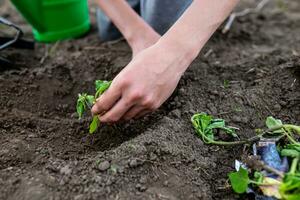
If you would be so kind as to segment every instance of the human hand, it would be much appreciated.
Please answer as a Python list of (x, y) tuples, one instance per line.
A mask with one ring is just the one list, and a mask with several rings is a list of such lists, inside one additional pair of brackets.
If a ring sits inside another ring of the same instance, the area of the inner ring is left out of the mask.
[(110, 87), (96, 102), (92, 109), (92, 113), (99, 116), (101, 122), (111, 123), (121, 120), (127, 120), (140, 117), (159, 108), (174, 91), (183, 73), (192, 60), (187, 58), (189, 56), (179, 55), (178, 52), (162, 46), (158, 43), (137, 54), (132, 60), (114, 79)]
[(127, 41), (132, 50), (132, 57), (134, 57), (140, 52), (149, 47), (153, 45), (159, 40), (161, 36), (156, 32), (152, 29), (143, 31), (139, 31), (136, 33), (131, 37), (127, 39)]

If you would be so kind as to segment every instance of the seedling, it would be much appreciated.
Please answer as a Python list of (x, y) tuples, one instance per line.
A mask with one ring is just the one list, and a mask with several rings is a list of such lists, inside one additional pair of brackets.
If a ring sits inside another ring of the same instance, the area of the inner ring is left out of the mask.
[(282, 198), (282, 199), (291, 200), (296, 200), (300, 199), (300, 178), (299, 159), (300, 157), (297, 157), (293, 159), (291, 167), (289, 173), (286, 174), (279, 188), (279, 192)]
[(240, 167), (238, 171), (229, 173), (229, 179), (231, 183), (231, 185), (233, 189), (236, 193), (241, 194), (246, 192), (249, 184), (259, 185), (263, 185), (263, 181), (264, 177), (263, 174), (259, 172), (255, 172), (254, 175), (255, 180), (251, 180), (249, 177), (249, 175), (248, 170), (242, 167)]
[(265, 176), (260, 172), (255, 172), (254, 176), (257, 180), (254, 181), (249, 178), (248, 170), (240, 167), (239, 171), (229, 173), (229, 178), (232, 187), (235, 192), (240, 194), (246, 192), (249, 184), (252, 184), (259, 187), (263, 194), (267, 196), (272, 196), (278, 199), (292, 200), (296, 200), (300, 199), (300, 143), (295, 137), (300, 135), (300, 126), (293, 125), (289, 124), (284, 124), (279, 120), (272, 117), (268, 117), (266, 121), (266, 125), (269, 130), (265, 136), (276, 138), (287, 138), (288, 143), (280, 151), (281, 155), (290, 158), (292, 164), (291, 165), (289, 172), (285, 173), (280, 171), (279, 172), (275, 169), (270, 168), (270, 166), (266, 166), (266, 170), (270, 170), (279, 177), (276, 178)]
[(230, 82), (229, 80), (225, 79), (223, 82), (223, 86), (225, 89), (229, 88)]
[[(96, 91), (95, 95), (89, 95), (86, 93), (79, 94), (78, 96), (76, 109), (79, 117), (80, 120), (87, 109), (91, 109), (92, 107), (95, 103), (97, 98), (99, 98), (109, 87), (111, 83), (111, 81), (107, 81), (97, 80), (95, 82), (95, 87)], [(100, 125), (100, 121), (98, 117), (99, 116), (93, 116), (92, 121), (90, 124), (89, 129), (89, 131), (91, 134), (95, 132), (99, 126)]]
[(216, 134), (218, 130), (221, 130), (234, 138), (238, 138), (236, 132), (237, 128), (225, 125), (225, 120), (221, 119), (214, 119), (212, 116), (205, 113), (199, 113), (192, 116), (191, 120), (197, 134), (205, 143), (219, 145), (235, 145), (239, 144), (252, 143), (263, 138), (271, 138), (278, 139), (287, 138), (288, 144), (281, 148), (281, 155), (288, 157), (293, 160), (292, 161), (291, 167), (288, 173), (283, 172), (266, 165), (263, 161), (259, 160), (258, 162), (264, 170), (268, 171), (277, 176), (277, 178), (267, 176), (263, 172), (257, 171), (252, 175), (253, 179), (249, 177), (248, 169), (240, 167), (238, 171), (229, 173), (229, 178), (232, 187), (235, 192), (241, 194), (246, 192), (250, 184), (259, 188), (265, 196), (273, 196), (279, 199), (292, 200), (296, 200), (300, 199), (300, 143), (297, 139), (300, 135), (300, 126), (289, 124), (283, 124), (281, 120), (270, 117), (266, 119), (267, 130), (257, 129), (256, 130), (257, 135), (244, 141), (226, 141), (216, 140)]
[(204, 142), (208, 144), (212, 144), (225, 145), (235, 144), (235, 142), (231, 142), (219, 141), (215, 140), (215, 134), (216, 130), (221, 130), (233, 137), (237, 137), (236, 133), (235, 132), (238, 128), (225, 125), (225, 120), (221, 119), (214, 119), (212, 116), (205, 113), (200, 113), (192, 116), (191, 120), (194, 127), (198, 136), (201, 137)]
[(267, 130), (256, 129), (257, 135), (245, 140), (235, 141), (227, 141), (215, 140), (215, 134), (217, 130), (221, 130), (230, 135), (234, 138), (238, 138), (236, 131), (238, 128), (230, 126), (226, 126), (224, 119), (214, 119), (212, 116), (205, 113), (197, 113), (192, 116), (191, 121), (194, 127), (197, 134), (204, 142), (208, 144), (223, 145), (235, 145), (248, 143), (252, 143), (256, 141), (260, 140), (260, 138), (268, 136), (269, 137), (274, 137), (278, 138), (287, 137), (292, 144), (299, 145), (299, 143), (294, 139), (294, 135), (296, 134), (300, 135), (300, 126), (293, 125), (289, 124), (282, 124), (281, 120), (276, 119), (272, 117), (268, 117), (266, 121)]
[(241, 168), (236, 172), (232, 172), (228, 175), (230, 180), (231, 184), (232, 187), (235, 192), (241, 194), (241, 193), (245, 193), (248, 187), (248, 185), (250, 182), (250, 181), (247, 169), (244, 169), (243, 167), (239, 167)]

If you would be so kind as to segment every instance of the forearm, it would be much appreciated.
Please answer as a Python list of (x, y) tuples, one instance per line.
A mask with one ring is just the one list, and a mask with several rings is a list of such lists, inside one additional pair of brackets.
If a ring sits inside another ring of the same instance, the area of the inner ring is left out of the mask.
[(96, 1), (98, 5), (101, 9), (112, 21), (122, 34), (129, 43), (135, 38), (139, 37), (139, 36), (148, 31), (153, 31), (151, 27), (135, 12), (125, 0), (96, 0)]
[[(225, 19), (233, 9), (238, 2), (238, 0), (194, 0), (190, 6), (180, 18), (158, 42), (166, 51), (173, 52), (176, 57), (187, 57), (188, 60), (192, 61), (198, 54), (202, 48), (208, 40), (218, 27)], [(187, 68), (180, 68), (182, 74)], [(178, 65), (183, 66), (188, 67), (185, 65)]]

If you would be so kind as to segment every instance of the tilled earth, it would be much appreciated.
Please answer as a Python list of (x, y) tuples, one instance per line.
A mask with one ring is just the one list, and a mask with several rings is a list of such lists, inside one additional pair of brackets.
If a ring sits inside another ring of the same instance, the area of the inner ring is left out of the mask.
[[(93, 135), (88, 135), (89, 115), (79, 122), (75, 110), (77, 94), (83, 91), (93, 92), (94, 80), (99, 79), (111, 80), (131, 60), (131, 52), (124, 41), (105, 43), (99, 41), (95, 25), (85, 37), (49, 45), (37, 44), (35, 51), (10, 49), (1, 52), (1, 56), (16, 62), (15, 67), (0, 66), (0, 199), (18, 200), (71, 199), (77, 200), (90, 199), (236, 199), (228, 183), (227, 174), (234, 169), (234, 160), (249, 152), (248, 148), (237, 146), (228, 148), (206, 145), (196, 136), (190, 122), (190, 118), (194, 113), (202, 111), (226, 119), (229, 124), (240, 128), (239, 134), (241, 139), (253, 136), (255, 128), (263, 128), (266, 117), (270, 115), (290, 123), (300, 123), (300, 44), (300, 3), (296, 0), (290, 0), (284, 5), (271, 1), (261, 12), (248, 15), (237, 19), (228, 34), (216, 33), (182, 78), (177, 89), (169, 100), (156, 112), (140, 120), (113, 125), (104, 125)], [(26, 37), (30, 38), (30, 28), (7, 2), (0, 1), (0, 15), (20, 25), (26, 32)], [(255, 6), (254, 1), (241, 2), (237, 10)], [(92, 5), (91, 12), (93, 25), (95, 9)]]

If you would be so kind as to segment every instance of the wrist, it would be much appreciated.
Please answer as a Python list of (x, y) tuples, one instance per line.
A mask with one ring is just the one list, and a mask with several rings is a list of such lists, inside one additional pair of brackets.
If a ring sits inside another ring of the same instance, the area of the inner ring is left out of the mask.
[(140, 24), (136, 24), (133, 28), (128, 29), (128, 30), (124, 35), (125, 38), (127, 42), (132, 49), (139, 48), (139, 46), (143, 45), (150, 46), (157, 42), (160, 37), (160, 35), (156, 32), (149, 26), (147, 24), (143, 24), (139, 23)]
[(190, 45), (182, 43), (179, 39), (163, 36), (158, 40), (157, 44), (162, 50), (163, 48), (163, 55), (168, 55), (165, 57), (168, 57), (173, 60), (176, 61), (175, 66), (177, 66), (179, 71), (184, 74), (184, 72), (192, 62), (198, 55), (200, 51), (201, 48), (195, 45)]

